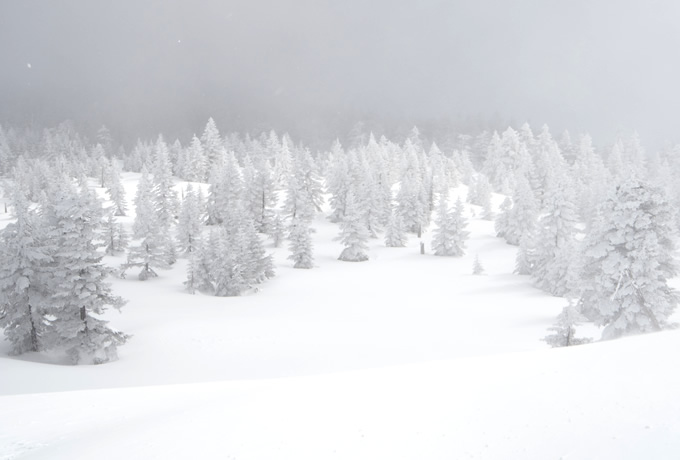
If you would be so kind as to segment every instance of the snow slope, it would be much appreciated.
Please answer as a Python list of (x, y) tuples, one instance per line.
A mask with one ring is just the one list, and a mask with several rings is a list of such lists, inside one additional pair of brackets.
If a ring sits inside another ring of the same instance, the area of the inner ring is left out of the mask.
[(676, 331), (575, 348), (494, 355), (317, 376), (10, 396), (3, 397), (0, 423), (0, 458), (51, 459), (149, 459), (153, 458), (290, 459), (462, 459), (467, 458), (504, 459), (677, 459), (680, 452), (680, 373), (660, 350), (678, 350), (680, 334)]
[[(311, 458), (680, 458), (679, 371), (669, 363), (680, 341), (677, 331), (565, 349), (549, 349), (540, 339), (566, 302), (533, 289), (529, 278), (513, 275), (515, 248), (494, 237), (493, 223), (471, 217), (468, 253), (462, 258), (432, 257), (429, 245), (430, 232), (426, 233), (428, 255), (419, 255), (417, 238), (412, 237), (407, 248), (386, 248), (381, 240), (372, 240), (368, 263), (337, 262), (342, 246), (332, 241), (339, 229), (319, 215), (314, 225), (316, 269), (293, 270), (286, 248), (273, 249), (278, 276), (261, 286), (260, 292), (232, 299), (188, 294), (183, 290), (184, 260), (152, 281), (139, 282), (133, 274), (113, 281), (115, 293), (130, 301), (121, 311), (106, 314), (112, 325), (135, 336), (119, 352), (121, 360), (101, 366), (67, 366), (62, 357), (32, 354), (18, 358), (5, 355), (9, 344), (0, 341), (0, 446), (0, 459), (29, 458)], [(471, 276), (474, 254), (478, 253), (487, 275)], [(126, 175), (125, 185), (132, 197), (137, 175)], [(596, 329), (584, 327), (578, 332), (598, 336)], [(113, 266), (122, 262), (123, 258), (107, 258)], [(463, 186), (452, 194), (466, 194)]]

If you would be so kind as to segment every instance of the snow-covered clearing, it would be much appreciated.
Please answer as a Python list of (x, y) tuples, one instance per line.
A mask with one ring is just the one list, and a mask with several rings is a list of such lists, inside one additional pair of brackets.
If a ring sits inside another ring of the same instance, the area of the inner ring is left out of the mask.
[[(132, 271), (126, 280), (113, 279), (114, 292), (130, 301), (121, 311), (106, 314), (112, 326), (135, 336), (119, 350), (120, 361), (98, 366), (68, 366), (60, 358), (34, 354), (18, 358), (5, 355), (10, 345), (0, 341), (0, 459), (113, 458), (353, 459), (518, 458), (554, 459), (631, 458), (680, 458), (680, 373), (672, 351), (680, 349), (680, 332), (674, 331), (565, 349), (550, 349), (540, 340), (566, 302), (532, 288), (530, 278), (512, 275), (516, 249), (494, 236), (493, 223), (470, 217), (471, 238), (464, 258), (433, 257), (429, 245), (430, 231), (424, 235), (428, 254), (420, 256), (418, 240), (412, 236), (406, 248), (385, 248), (382, 240), (372, 240), (367, 263), (338, 262), (341, 245), (332, 241), (339, 229), (319, 215), (314, 223), (315, 269), (293, 270), (286, 247), (273, 249), (278, 276), (262, 285), (259, 292), (233, 299), (190, 294), (183, 290), (185, 260), (151, 280), (141, 283)], [(482, 277), (470, 274), (476, 253), (487, 271)], [(131, 198), (137, 175), (128, 174), (125, 181)], [(578, 332), (596, 336), (598, 331), (584, 327)], [(120, 264), (124, 259), (108, 258), (109, 263)]]

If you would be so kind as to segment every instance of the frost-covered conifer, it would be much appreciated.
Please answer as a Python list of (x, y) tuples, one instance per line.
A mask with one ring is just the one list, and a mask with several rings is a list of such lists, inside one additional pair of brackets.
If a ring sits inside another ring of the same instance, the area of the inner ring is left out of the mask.
[(204, 154), (207, 160), (208, 167), (211, 168), (216, 167), (220, 164), (224, 149), (224, 145), (217, 127), (212, 117), (210, 117), (207, 123), (200, 139)]
[(237, 242), (239, 237), (243, 238), (243, 244), (236, 247), (242, 248), (240, 252), (240, 259), (238, 262), (246, 267), (245, 277), (246, 283), (250, 285), (259, 284), (275, 276), (275, 272), (271, 255), (266, 253), (259, 235), (255, 227), (255, 222), (243, 210), (241, 214), (242, 219), (239, 223), (235, 235)]
[(45, 212), (48, 229), (48, 236), (57, 249), (53, 252), (52, 271), (48, 285), (51, 294), (48, 311), (51, 318), (48, 348), (64, 349), (74, 364), (98, 364), (117, 359), (117, 347), (125, 343), (128, 338), (126, 334), (110, 329), (105, 321), (98, 317), (110, 306), (118, 309), (125, 303), (122, 298), (113, 295), (110, 286), (105, 280), (112, 271), (102, 264), (102, 256), (95, 241), (102, 219), (101, 203), (89, 190), (77, 190), (67, 185), (51, 191), (48, 206)]
[(673, 209), (661, 190), (633, 179), (622, 183), (600, 208), (599, 217), (590, 233), (585, 237), (583, 254), (584, 260), (580, 282), (583, 288), (579, 304), (580, 311), (597, 324), (605, 327), (603, 334), (603, 339), (614, 338), (622, 335), (662, 330), (669, 326), (669, 319), (678, 304), (677, 294), (667, 283), (678, 274), (678, 266), (673, 256), (675, 248), (674, 237)]
[(538, 288), (557, 296), (563, 296), (572, 292), (575, 288), (575, 280), (577, 269), (576, 233), (577, 217), (573, 199), (573, 188), (570, 181), (565, 177), (555, 180), (554, 185), (545, 192), (545, 208), (538, 221), (537, 232), (535, 242), (535, 266), (532, 275)]
[(175, 139), (175, 141), (169, 146), (168, 151), (168, 157), (171, 167), (171, 175), (177, 176), (178, 167), (177, 166), (179, 160), (185, 150), (181, 143), (179, 139)]
[(269, 211), (271, 217), (268, 217), (267, 220), (269, 222), (268, 226), (266, 230), (267, 235), (270, 237), (275, 248), (279, 248), (284, 237), (284, 225), (283, 220), (279, 212), (272, 210)]
[(226, 228), (222, 226), (216, 230), (212, 230), (218, 234), (217, 243), (215, 250), (215, 257), (210, 265), (210, 274), (212, 281), (214, 295), (222, 297), (229, 296), (239, 296), (250, 287), (247, 278), (248, 267), (243, 259), (243, 240), (239, 241), (234, 239), (234, 235), (230, 235)]
[(109, 255), (115, 255), (124, 252), (128, 248), (129, 238), (122, 224), (116, 221), (115, 212), (111, 209), (109, 209), (103, 224), (103, 235), (105, 243), (105, 253)]
[(297, 176), (294, 174), (289, 177), (287, 182), (286, 197), (284, 204), (284, 212), (286, 216), (292, 219), (302, 219), (311, 222), (314, 216), (315, 211), (313, 203), (306, 189), (299, 180)]
[(495, 191), (505, 193), (509, 192), (505, 188), (506, 184), (505, 180), (510, 172), (503, 160), (504, 152), (501, 137), (495, 130), (488, 145), (486, 157), (482, 169), (482, 174), (488, 178)]
[(552, 326), (547, 329), (554, 332), (543, 339), (547, 344), (554, 348), (559, 347), (571, 346), (583, 344), (593, 341), (588, 338), (575, 338), (575, 327), (579, 324), (587, 320), (570, 301), (568, 306), (566, 306), (557, 318), (557, 322)]
[(45, 317), (45, 311), (49, 303), (50, 292), (47, 288), (47, 283), (54, 247), (47, 238), (46, 229), (40, 216), (35, 212), (20, 206), (15, 208), (17, 215), (16, 222), (8, 224), (0, 233), (0, 308), (0, 328), (4, 328), (4, 334), (11, 346), (10, 350), (14, 355), (44, 349), (43, 337), (49, 325)]
[(135, 197), (136, 215), (133, 225), (133, 237), (139, 240), (129, 248), (128, 259), (127, 263), (123, 265), (123, 272), (132, 267), (142, 267), (138, 276), (140, 280), (146, 280), (151, 277), (157, 277), (156, 268), (169, 268), (175, 260), (176, 255), (174, 245), (169, 235), (167, 227), (162, 227), (154, 204), (151, 183), (144, 167), (138, 184), (137, 193)]
[(387, 247), (405, 247), (408, 238), (404, 227), (403, 220), (396, 210), (393, 209), (390, 215), (385, 234), (385, 243)]
[(308, 222), (302, 219), (294, 218), (290, 224), (289, 237), (291, 254), (288, 258), (294, 262), (293, 268), (313, 269), (313, 249), (311, 235), (313, 231), (309, 226)]
[(476, 254), (475, 257), (473, 264), (473, 272), (472, 270), (473, 275), (481, 275), (485, 273), (485, 270), (479, 258), (478, 254)]
[(199, 195), (194, 189), (191, 183), (189, 183), (184, 194), (184, 199), (181, 205), (178, 219), (177, 230), (177, 234), (178, 250), (183, 254), (188, 254), (194, 251), (200, 239), (204, 221), (203, 203)]
[(8, 141), (7, 134), (3, 127), (0, 124), (0, 176), (4, 176), (8, 174), (11, 170), (13, 159), (13, 155)]
[(632, 171), (644, 171), (646, 167), (646, 155), (638, 133), (634, 131), (624, 144), (624, 153), (623, 151), (624, 161)]
[(153, 166), (153, 178), (152, 182), (153, 200), (160, 226), (169, 231), (170, 226), (174, 223), (178, 212), (179, 202), (174, 186), (172, 174), (172, 167), (169, 158), (169, 153), (167, 145), (160, 135), (156, 144), (154, 161)]
[(613, 146), (609, 155), (607, 159), (607, 166), (614, 180), (622, 180), (625, 176), (628, 171), (623, 159), (623, 151), (624, 149), (622, 141), (619, 139)]
[[(141, 175), (138, 182), (134, 202), (136, 213), (132, 228), (134, 238), (139, 238), (149, 233), (148, 227), (151, 225), (150, 219), (157, 221), (156, 212), (154, 205), (151, 179), (145, 166), (142, 166)], [(155, 221), (153, 225), (158, 225)]]
[(504, 238), (508, 230), (509, 223), (509, 214), (512, 207), (512, 201), (510, 197), (506, 197), (500, 206), (500, 212), (497, 216), (495, 220), (495, 230), (498, 237)]
[(513, 206), (507, 211), (504, 231), (502, 236), (508, 244), (515, 245), (519, 245), (520, 239), (523, 235), (534, 230), (538, 211), (534, 195), (525, 176), (521, 174), (515, 179), (515, 187), (512, 199)]
[(581, 216), (582, 220), (589, 227), (592, 221), (596, 218), (597, 210), (604, 197), (608, 196), (612, 189), (611, 179), (602, 159), (601, 156), (596, 153), (589, 135), (584, 135), (581, 139), (577, 157), (573, 166), (574, 188), (576, 192), (576, 206)]
[(399, 190), (397, 194), (396, 199), (398, 206), (398, 211), (407, 231), (416, 233), (420, 236), (423, 227), (428, 220), (429, 209), (425, 209), (430, 206), (423, 202), (424, 190), (420, 174), (420, 170), (417, 158), (413, 152), (409, 157), (408, 164), (402, 177)]
[(331, 195), (329, 201), (332, 211), (328, 219), (332, 222), (340, 222), (344, 216), (346, 201), (346, 196), (349, 189), (351, 180), (349, 170), (348, 159), (339, 142), (336, 140), (332, 148), (330, 165), (326, 179), (326, 186), (327, 192)]
[(346, 208), (343, 220), (340, 224), (341, 231), (339, 236), (335, 238), (335, 241), (340, 241), (345, 247), (339, 257), (339, 260), (357, 262), (369, 260), (366, 252), (368, 248), (367, 243), (369, 236), (363, 217), (355, 201), (354, 192), (350, 190), (347, 196)]
[(287, 187), (287, 182), (293, 170), (293, 160), (291, 150), (292, 144), (290, 138), (287, 134), (283, 135), (274, 156), (274, 167), (273, 174), (276, 186), (279, 190)]
[(228, 154), (224, 154), (224, 161), (219, 165), (214, 165), (214, 173), (211, 175), (208, 199), (208, 222), (211, 224), (223, 224), (231, 227), (232, 211), (240, 207), (243, 196), (243, 183), (240, 168), (233, 152), (229, 152)]
[(438, 218), (436, 222), (437, 228), (434, 232), (432, 244), (434, 254), (438, 256), (461, 256), (464, 254), (465, 244), (469, 234), (465, 229), (467, 225), (466, 220), (463, 215), (463, 205), (459, 198), (453, 210), (449, 211), (447, 203), (446, 195), (440, 195), (439, 200)]
[(186, 285), (190, 291), (198, 291), (218, 296), (239, 296), (254, 286), (274, 276), (274, 270), (271, 256), (265, 253), (259, 235), (255, 229), (252, 217), (241, 208), (236, 208), (232, 214), (234, 226), (230, 227), (222, 225), (210, 230), (208, 240), (197, 248), (197, 253), (190, 256), (190, 263)]
[(257, 156), (251, 161), (247, 156), (243, 175), (244, 181), (244, 197), (246, 209), (249, 210), (255, 222), (255, 225), (259, 233), (265, 233), (269, 225), (268, 219), (272, 217), (271, 213), (271, 209), (275, 207), (277, 203), (277, 194), (274, 187), (274, 179), (268, 162), (263, 156)]
[(191, 294), (195, 294), (199, 287), (199, 281), (198, 281), (200, 266), (201, 261), (200, 252), (202, 248), (196, 247), (194, 251), (189, 254), (189, 258), (187, 266), (187, 278), (184, 284), (187, 290)]
[(517, 254), (516, 257), (515, 268), (514, 273), (521, 275), (531, 275), (535, 269), (536, 261), (534, 237), (533, 231), (526, 233), (521, 236)]
[(293, 173), (297, 180), (299, 185), (304, 189), (306, 195), (310, 201), (314, 211), (319, 212), (324, 202), (322, 181), (318, 174), (317, 167), (308, 149), (302, 148), (297, 150), (294, 158)]
[(544, 125), (536, 141), (532, 156), (534, 166), (530, 173), (530, 181), (540, 207), (544, 206), (545, 195), (549, 189), (556, 187), (555, 181), (566, 169), (566, 163), (560, 151), (558, 144), (553, 139), (550, 133), (548, 126)]
[(189, 256), (189, 262), (187, 268), (187, 279), (184, 284), (192, 295), (197, 291), (208, 294), (214, 294), (214, 274), (212, 271), (213, 266), (218, 262), (218, 241), (220, 236), (225, 230), (216, 228), (210, 228), (207, 238), (199, 241), (195, 249)]
[(105, 154), (104, 149), (101, 144), (96, 144), (93, 148), (88, 160), (89, 166), (87, 171), (90, 177), (99, 178), (99, 187), (105, 187), (107, 184), (110, 164)]
[(186, 161), (184, 167), (184, 178), (189, 181), (198, 182), (204, 182), (208, 176), (208, 158), (207, 158), (200, 140), (197, 136), (194, 135), (190, 145), (186, 150)]
[(141, 238), (140, 241), (130, 247), (129, 249), (127, 262), (123, 265), (123, 274), (127, 269), (135, 267), (141, 267), (141, 271), (138, 275), (139, 280), (143, 281), (158, 276), (156, 269), (168, 269), (174, 263), (175, 259), (174, 247), (167, 235), (156, 226), (158, 233), (154, 234), (149, 234)]
[(460, 150), (456, 149), (452, 153), (450, 160), (446, 162), (450, 184), (453, 186), (460, 182), (470, 185), (475, 174), (475, 169), (470, 158), (470, 152), (467, 147)]
[(126, 216), (127, 208), (127, 204), (125, 190), (122, 184), (120, 175), (121, 173), (120, 166), (116, 160), (112, 160), (108, 178), (106, 182), (106, 190), (108, 195), (114, 206), (116, 216)]
[(153, 146), (138, 140), (135, 146), (124, 159), (123, 164), (123, 169), (127, 171), (140, 172), (143, 166), (150, 163), (152, 155)]
[(491, 202), (491, 186), (487, 178), (483, 174), (479, 174), (471, 185), (468, 192), (467, 201), (472, 204), (477, 205), (482, 207), (482, 218), (485, 220), (493, 220), (493, 214)]

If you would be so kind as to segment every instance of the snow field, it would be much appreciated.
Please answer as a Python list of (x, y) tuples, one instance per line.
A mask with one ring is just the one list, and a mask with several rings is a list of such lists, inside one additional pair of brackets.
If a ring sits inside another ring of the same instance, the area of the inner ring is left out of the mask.
[[(671, 459), (680, 457), (680, 373), (668, 355), (680, 345), (680, 332), (673, 331), (565, 349), (550, 349), (541, 340), (566, 302), (533, 288), (529, 277), (512, 275), (517, 249), (496, 238), (492, 222), (473, 218), (466, 204), (470, 235), (466, 255), (460, 258), (434, 257), (430, 248), (431, 229), (424, 234), (427, 255), (420, 255), (418, 239), (411, 235), (406, 248), (386, 248), (382, 239), (369, 241), (369, 262), (353, 263), (336, 260), (343, 247), (333, 240), (339, 228), (320, 215), (314, 220), (315, 269), (293, 270), (286, 244), (272, 249), (277, 276), (258, 287), (260, 292), (229, 298), (188, 294), (183, 288), (186, 259), (144, 283), (131, 271), (125, 279), (112, 279), (113, 291), (129, 301), (120, 314), (114, 310), (106, 315), (112, 326), (134, 336), (119, 352), (120, 360), (100, 366), (64, 366), (62, 357), (31, 354), (19, 358), (7, 356), (8, 344), (0, 341), (0, 459), (215, 458), (252, 459), (464, 458)], [(138, 175), (126, 173), (124, 182), (131, 199)], [(471, 275), (476, 253), (487, 274)], [(600, 337), (596, 328), (583, 326), (578, 333)], [(451, 200), (465, 196), (465, 186), (453, 191)], [(107, 262), (117, 267), (123, 257), (108, 257)], [(130, 225), (132, 213), (120, 220)]]

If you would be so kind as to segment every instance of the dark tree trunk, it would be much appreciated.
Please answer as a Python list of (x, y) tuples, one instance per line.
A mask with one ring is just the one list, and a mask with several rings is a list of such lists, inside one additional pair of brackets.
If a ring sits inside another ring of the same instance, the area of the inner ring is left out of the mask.
[(32, 307), (29, 303), (28, 308), (30, 327), (30, 332), (31, 346), (29, 351), (35, 352), (39, 351), (38, 346), (38, 336), (34, 321), (33, 320), (33, 314)]

